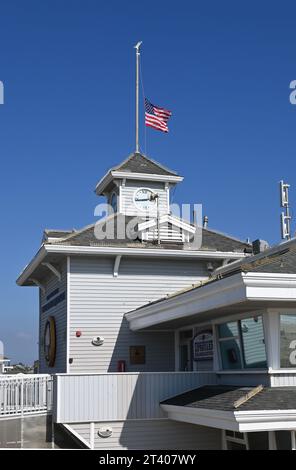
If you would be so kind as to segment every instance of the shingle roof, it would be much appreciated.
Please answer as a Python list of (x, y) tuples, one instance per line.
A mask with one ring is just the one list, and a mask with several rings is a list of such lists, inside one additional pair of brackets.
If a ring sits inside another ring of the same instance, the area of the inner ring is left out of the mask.
[(241, 264), (241, 271), (248, 272), (259, 272), (282, 273), (291, 274), (296, 273), (296, 250), (293, 246), (289, 248), (281, 249), (278, 252), (257, 260), (248, 260), (249, 262)]
[(171, 398), (160, 403), (162, 404), (194, 408), (207, 409), (225, 411), (280, 410), (285, 410), (296, 409), (296, 387), (267, 387), (242, 404), (237, 408), (234, 407), (234, 402), (244, 396), (255, 387), (217, 386), (212, 386), (204, 386)]
[(165, 175), (169, 175), (176, 176), (177, 174), (176, 172), (167, 168), (161, 164), (140, 153), (136, 153), (131, 154), (128, 158), (118, 165), (112, 168), (111, 171), (124, 171), (129, 172), (150, 174)]
[[(146, 247), (158, 249), (168, 248), (171, 249), (183, 249), (183, 245), (164, 242), (159, 245), (152, 242), (147, 242), (143, 243), (139, 238), (132, 240), (126, 236), (126, 226), (136, 218), (129, 216), (125, 216), (121, 214), (116, 214), (113, 220), (114, 224), (111, 219), (110, 227), (112, 236), (114, 233), (114, 238), (110, 238), (110, 237), (100, 240), (96, 237), (95, 230), (96, 224), (89, 225), (81, 230), (69, 234), (62, 239), (53, 240), (49, 243), (54, 244), (58, 244), (74, 246), (111, 246), (136, 247), (145, 249)], [(246, 243), (230, 237), (226, 235), (206, 229), (203, 229), (202, 243), (201, 250), (219, 251), (226, 252), (243, 252), (249, 245)], [(106, 229), (106, 221), (102, 221), (100, 226), (104, 232)], [(117, 227), (121, 227), (119, 233), (123, 233), (125, 237), (120, 238), (117, 236), (118, 232)], [(139, 223), (143, 221), (142, 219), (138, 219)]]

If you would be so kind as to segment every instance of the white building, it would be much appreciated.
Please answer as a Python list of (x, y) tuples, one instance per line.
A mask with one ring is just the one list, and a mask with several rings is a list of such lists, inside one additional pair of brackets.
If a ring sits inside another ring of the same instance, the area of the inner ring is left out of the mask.
[[(207, 228), (202, 228), (202, 243), (200, 247), (191, 241), (198, 229), (193, 225), (170, 214), (170, 191), (184, 178), (143, 155), (135, 153), (119, 165), (111, 169), (97, 184), (96, 193), (105, 197), (115, 211), (100, 222), (77, 231), (45, 230), (41, 247), (16, 281), (22, 286), (38, 286), (40, 291), (39, 328), (39, 372), (54, 374), (54, 418), (90, 448), (169, 449), (203, 449), (295, 446), (296, 412), (295, 393), (296, 371), (293, 360), (296, 311), (296, 279), (294, 257), (294, 241), (251, 257), (251, 245)], [(147, 220), (148, 211), (153, 218)], [(133, 230), (137, 216), (135, 236)]]

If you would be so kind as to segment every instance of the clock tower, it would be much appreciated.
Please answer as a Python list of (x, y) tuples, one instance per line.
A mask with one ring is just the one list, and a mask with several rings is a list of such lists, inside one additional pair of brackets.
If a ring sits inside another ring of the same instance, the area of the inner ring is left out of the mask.
[(100, 196), (105, 196), (114, 213), (119, 213), (128, 216), (136, 216), (145, 218), (148, 214), (153, 217), (160, 215), (165, 215), (170, 213), (170, 190), (179, 182), (183, 180), (181, 176), (157, 162), (136, 151), (120, 164), (110, 169), (106, 175), (100, 180), (96, 187), (95, 193)]

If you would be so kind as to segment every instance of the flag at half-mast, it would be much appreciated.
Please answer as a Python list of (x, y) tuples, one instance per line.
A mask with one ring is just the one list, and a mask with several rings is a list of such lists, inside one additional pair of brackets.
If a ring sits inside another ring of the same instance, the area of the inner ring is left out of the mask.
[(145, 125), (164, 132), (169, 132), (168, 125), (168, 121), (172, 114), (169, 110), (163, 108), (152, 104), (146, 97), (145, 100)]

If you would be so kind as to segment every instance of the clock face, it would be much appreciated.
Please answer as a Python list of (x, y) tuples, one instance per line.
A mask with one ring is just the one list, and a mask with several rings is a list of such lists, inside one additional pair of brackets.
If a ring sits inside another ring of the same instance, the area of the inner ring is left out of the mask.
[(153, 192), (149, 189), (143, 188), (136, 190), (134, 197), (135, 204), (137, 208), (143, 211), (147, 211), (152, 209), (157, 201), (150, 199), (153, 194)]
[(114, 192), (111, 197), (111, 205), (115, 214), (117, 211), (117, 196)]

